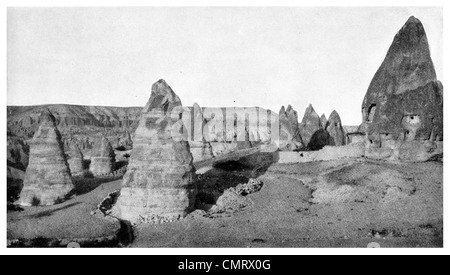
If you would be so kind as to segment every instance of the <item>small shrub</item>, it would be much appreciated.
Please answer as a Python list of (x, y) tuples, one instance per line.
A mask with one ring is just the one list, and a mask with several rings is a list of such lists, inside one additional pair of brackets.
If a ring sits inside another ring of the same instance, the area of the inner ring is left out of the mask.
[(40, 199), (35, 196), (33, 196), (31, 203), (32, 206), (39, 206), (41, 202)]

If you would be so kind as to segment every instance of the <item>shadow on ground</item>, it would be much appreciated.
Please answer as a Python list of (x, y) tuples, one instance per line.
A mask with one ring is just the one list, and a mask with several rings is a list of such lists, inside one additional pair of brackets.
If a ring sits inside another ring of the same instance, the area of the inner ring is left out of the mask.
[(216, 203), (218, 199), (227, 189), (236, 187), (240, 184), (246, 184), (251, 179), (257, 178), (265, 174), (268, 169), (273, 163), (273, 153), (266, 153), (259, 152), (237, 159), (215, 163), (211, 169), (201, 174), (197, 174), (197, 182), (198, 192), (196, 202), (196, 208), (207, 211)]

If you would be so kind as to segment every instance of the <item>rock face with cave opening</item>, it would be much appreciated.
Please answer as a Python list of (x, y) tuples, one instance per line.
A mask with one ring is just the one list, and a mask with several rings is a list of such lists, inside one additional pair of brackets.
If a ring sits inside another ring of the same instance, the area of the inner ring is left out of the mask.
[(146, 106), (143, 108), (140, 121), (134, 137), (134, 145), (127, 171), (124, 177), (119, 199), (113, 209), (113, 214), (123, 219), (135, 222), (143, 219), (154, 218), (177, 219), (186, 216), (195, 206), (196, 186), (194, 179), (195, 173), (192, 155), (190, 151), (189, 144), (183, 132), (181, 101), (168, 84), (164, 80), (160, 80), (152, 86), (151, 96)]
[(366, 133), (366, 155), (371, 158), (413, 161), (425, 161), (434, 155), (442, 153), (443, 127), (443, 86), (437, 79), (433, 63), (431, 59), (427, 37), (423, 25), (417, 18), (411, 17), (396, 35), (384, 61), (376, 73), (368, 89), (362, 105), (363, 122), (359, 130)]
[(90, 171), (95, 175), (104, 175), (113, 172), (113, 169), (115, 161), (115, 155), (114, 150), (111, 145), (109, 141), (103, 136), (96, 139), (91, 157)]
[(25, 184), (20, 194), (19, 204), (25, 206), (52, 205), (64, 199), (74, 187), (72, 181), (70, 170), (67, 161), (60, 133), (57, 129), (54, 116), (47, 110), (41, 114), (40, 119), (41, 123), (30, 144), (30, 157), (23, 184)]

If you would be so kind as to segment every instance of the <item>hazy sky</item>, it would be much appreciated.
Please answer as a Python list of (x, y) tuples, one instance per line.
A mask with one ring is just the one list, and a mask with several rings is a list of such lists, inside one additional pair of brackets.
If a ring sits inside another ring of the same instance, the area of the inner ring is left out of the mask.
[(319, 114), (329, 115), (334, 109), (338, 111), (345, 125), (356, 125), (361, 123), (360, 107), (371, 79), (382, 62), (395, 35), (412, 14), (420, 19), (426, 30), (438, 78), (442, 80), (443, 69), (442, 8), (269, 8), (8, 8), (8, 88), (7, 105), (31, 105), (57, 103), (114, 106), (144, 106), (149, 98), (152, 84), (161, 78), (165, 79), (180, 97), (184, 105), (192, 105), (196, 102), (203, 106), (261, 106), (278, 112), (281, 106), (290, 104), (298, 111), (300, 119), (310, 102)]

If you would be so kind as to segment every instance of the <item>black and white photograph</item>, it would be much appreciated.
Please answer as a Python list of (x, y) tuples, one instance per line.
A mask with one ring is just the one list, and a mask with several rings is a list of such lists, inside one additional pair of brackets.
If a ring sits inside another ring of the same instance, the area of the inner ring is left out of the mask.
[(7, 169), (4, 178), (6, 253), (20, 253), (31, 248), (79, 248), (77, 254), (95, 248), (129, 252), (136, 248), (154, 249), (221, 248), (247, 249), (248, 254), (263, 248), (270, 255), (270, 249), (351, 248), (385, 252), (390, 248), (444, 248), (444, 55), (444, 6), (417, 6), (245, 6), (103, 6), (13, 5), (5, 6), (6, 101), (3, 105)]

